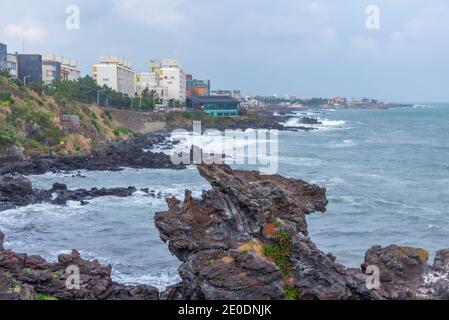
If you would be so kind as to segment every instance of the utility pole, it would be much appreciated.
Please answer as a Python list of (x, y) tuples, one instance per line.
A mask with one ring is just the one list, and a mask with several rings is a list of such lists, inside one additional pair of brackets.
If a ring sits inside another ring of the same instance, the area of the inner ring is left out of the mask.
[(31, 77), (31, 75), (28, 75), (23, 78), (23, 83), (25, 87), (26, 85), (26, 79)]
[(105, 90), (97, 90), (97, 107), (99, 107), (100, 101), (99, 102), (100, 98), (100, 93), (104, 91)]

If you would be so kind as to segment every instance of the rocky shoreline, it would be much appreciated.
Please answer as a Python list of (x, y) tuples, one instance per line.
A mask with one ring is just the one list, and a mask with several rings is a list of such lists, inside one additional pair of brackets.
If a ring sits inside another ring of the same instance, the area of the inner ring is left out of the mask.
[(140, 169), (146, 168), (157, 169), (174, 169), (178, 170), (185, 169), (185, 165), (174, 165), (171, 160), (169, 155), (147, 151), (154, 146), (163, 146), (170, 147), (170, 143), (162, 136), (148, 135), (143, 135), (126, 141), (114, 142), (108, 142), (97, 146), (90, 154), (84, 155), (75, 155), (59, 157), (55, 156), (39, 157), (35, 157), (31, 159), (13, 159), (10, 161), (4, 161), (0, 163), (0, 175), (8, 174), (38, 175), (50, 172), (64, 172), (80, 170), (118, 171), (125, 167)]
[[(51, 189), (47, 190), (33, 189), (31, 182), (28, 178), (20, 175), (6, 174), (0, 177), (0, 212), (18, 207), (26, 206), (34, 204), (47, 203), (55, 205), (65, 205), (70, 201), (80, 202), (81, 206), (89, 204), (88, 200), (100, 197), (110, 196), (126, 198), (131, 196), (138, 191), (135, 187), (121, 188), (92, 188), (89, 190), (83, 189), (69, 190), (65, 184), (58, 183), (54, 183)], [(139, 191), (143, 191), (148, 197), (157, 198), (167, 197), (169, 194), (156, 193), (155, 190), (143, 189)]]
[[(199, 170), (201, 175), (212, 184), (212, 190), (204, 191), (201, 199), (192, 198), (191, 192), (187, 191), (183, 200), (172, 198), (167, 199), (169, 210), (156, 214), (154, 219), (162, 240), (167, 243), (169, 249), (182, 263), (179, 272), (182, 282), (161, 292), (150, 286), (128, 286), (115, 283), (111, 279), (111, 266), (103, 267), (96, 261), (84, 261), (75, 249), (70, 255), (60, 255), (57, 263), (49, 263), (40, 257), (14, 253), (3, 246), (3, 234), (0, 233), (0, 299), (37, 299), (42, 296), (60, 299), (94, 299), (227, 300), (243, 299), (256, 300), (278, 299), (298, 300), (316, 300), (449, 299), (449, 249), (439, 251), (432, 266), (428, 264), (429, 254), (423, 249), (397, 246), (373, 247), (367, 251), (360, 269), (348, 268), (336, 262), (336, 258), (319, 250), (309, 237), (306, 218), (310, 213), (327, 211), (326, 189), (302, 181), (278, 176), (263, 176), (256, 172), (233, 170), (226, 165), (200, 166)], [(80, 269), (80, 290), (68, 289), (65, 284), (70, 275), (64, 271), (73, 264)], [(373, 267), (379, 269), (379, 287), (372, 288), (367, 285), (368, 273), (373, 272)]]
[[(204, 131), (212, 129), (220, 131), (231, 130), (237, 130), (260, 129), (284, 131), (311, 131), (317, 129), (309, 125), (318, 125), (322, 124), (317, 119), (305, 116), (299, 118), (299, 122), (305, 126), (287, 126), (283, 123), (293, 116), (286, 114), (281, 114), (276, 116), (274, 112), (256, 111), (257, 116), (253, 118), (244, 117), (236, 119), (230, 123), (225, 121), (212, 124), (211, 123), (202, 121), (201, 126), (202, 131)], [(167, 130), (166, 134), (175, 129), (183, 129), (189, 131), (193, 130), (193, 124), (185, 125), (176, 123), (174, 124), (168, 124)]]

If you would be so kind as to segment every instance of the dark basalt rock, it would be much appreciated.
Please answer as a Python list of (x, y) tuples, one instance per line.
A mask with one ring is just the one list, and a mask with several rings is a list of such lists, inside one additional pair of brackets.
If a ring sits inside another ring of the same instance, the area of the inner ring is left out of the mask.
[(13, 173), (25, 175), (31, 175), (44, 174), (48, 172), (64, 172), (80, 170), (119, 171), (122, 167), (139, 168), (152, 168), (159, 169), (163, 168), (176, 169), (184, 169), (185, 165), (174, 165), (169, 156), (163, 153), (155, 153), (145, 150), (165, 141), (164, 137), (148, 135), (150, 136), (143, 136), (122, 142), (112, 142), (99, 145), (91, 154), (59, 157), (40, 157), (22, 161), (8, 162), (4, 161), (0, 162), (0, 175), (8, 173)]
[(308, 237), (306, 216), (316, 211), (324, 212), (326, 204), (325, 189), (298, 180), (288, 179), (278, 176), (263, 176), (255, 172), (235, 171), (226, 166), (199, 166), (199, 172), (212, 184), (213, 189), (203, 193), (202, 199), (193, 199), (187, 190), (184, 203), (174, 198), (168, 200), (169, 211), (156, 214), (155, 221), (162, 240), (168, 242), (169, 250), (183, 262), (179, 270), (183, 282), (182, 287), (177, 289), (187, 299), (282, 299), (287, 291), (294, 291), (297, 298), (314, 299), (360, 299), (374, 295), (366, 289), (363, 282), (349, 274), (344, 267), (338, 264), (330, 257), (318, 250)]
[[(0, 176), (0, 212), (18, 207), (41, 203), (48, 203), (56, 205), (66, 205), (68, 201), (76, 201), (84, 205), (88, 204), (87, 200), (105, 196), (126, 197), (132, 196), (137, 190), (135, 187), (121, 188), (92, 188), (89, 190), (83, 189), (69, 190), (65, 184), (59, 183), (53, 184), (52, 188), (48, 190), (43, 190), (33, 189), (30, 180), (20, 175), (10, 174)], [(162, 198), (164, 195), (153, 190), (149, 190), (146, 196), (154, 198)]]
[[(438, 251), (433, 266), (428, 264), (428, 253), (424, 249), (405, 247), (394, 245), (386, 247), (375, 246), (368, 250), (360, 269), (347, 268), (336, 262), (336, 258), (319, 250), (308, 236), (306, 216), (315, 212), (326, 212), (327, 201), (324, 188), (298, 180), (275, 176), (265, 176), (255, 172), (234, 170), (224, 165), (199, 165), (200, 174), (212, 184), (212, 190), (203, 192), (201, 199), (194, 199), (190, 191), (186, 191), (184, 202), (173, 197), (167, 199), (169, 210), (155, 214), (155, 222), (162, 240), (168, 243), (169, 250), (182, 262), (179, 272), (182, 282), (169, 287), (159, 295), (155, 288), (147, 286), (126, 286), (115, 283), (110, 279), (111, 267), (103, 267), (96, 261), (84, 261), (75, 249), (70, 255), (60, 255), (57, 263), (49, 263), (40, 257), (14, 253), (3, 248), (4, 235), (0, 232), (0, 299), (34, 299), (37, 293), (64, 299), (142, 299), (189, 300), (206, 299), (215, 300), (248, 299), (252, 300), (289, 299), (339, 300), (382, 299), (449, 299), (449, 249)], [(10, 196), (8, 183), (30, 196), (36, 195), (25, 180), (20, 177), (9, 176), (3, 180), (3, 195)], [(69, 265), (76, 265), (81, 270), (81, 290), (69, 290), (64, 286), (67, 276), (64, 272)], [(57, 193), (64, 199), (79, 196), (60, 184), (55, 184), (48, 194)], [(373, 272), (373, 266), (379, 270), (379, 287), (371, 288), (367, 272)], [(96, 189), (80, 193), (104, 194), (110, 191)], [(119, 191), (126, 194), (131, 189)]]
[(301, 123), (304, 124), (316, 125), (320, 125), (323, 123), (318, 120), (319, 119), (308, 117), (304, 117), (301, 119)]
[[(96, 260), (92, 261), (83, 260), (78, 251), (74, 250), (69, 254), (63, 254), (58, 257), (58, 262), (51, 263), (38, 256), (29, 256), (25, 254), (18, 254), (3, 248), (4, 235), (0, 231), (0, 300), (35, 300), (38, 294), (51, 298), (66, 300), (157, 300), (159, 292), (156, 288), (149, 286), (130, 286), (119, 284), (111, 280), (111, 266), (102, 267)], [(69, 267), (77, 266), (80, 273), (80, 289), (71, 289), (65, 284), (71, 274)]]
[[(428, 253), (422, 249), (394, 246), (384, 248), (375, 246), (367, 252), (365, 262), (360, 269), (349, 269), (337, 263), (335, 257), (319, 250), (308, 236), (306, 216), (316, 211), (324, 212), (327, 202), (324, 189), (299, 180), (289, 179), (278, 176), (263, 176), (256, 172), (238, 171), (223, 165), (203, 166), (199, 167), (200, 174), (211, 183), (213, 190), (203, 192), (202, 199), (193, 199), (190, 191), (186, 191), (183, 203), (175, 198), (168, 199), (169, 211), (156, 213), (155, 222), (163, 241), (168, 243), (169, 250), (183, 262), (178, 270), (183, 282), (169, 288), (160, 297), (167, 299), (278, 299), (284, 298), (295, 299), (343, 300), (354, 299), (440, 299), (449, 297), (449, 250), (439, 251), (433, 267), (427, 265)], [(368, 287), (366, 269), (374, 265), (380, 269), (380, 289)]]

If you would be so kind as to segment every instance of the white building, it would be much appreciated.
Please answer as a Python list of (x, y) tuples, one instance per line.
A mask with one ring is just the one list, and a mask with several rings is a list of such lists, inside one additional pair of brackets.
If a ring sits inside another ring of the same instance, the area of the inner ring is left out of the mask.
[(165, 87), (168, 89), (167, 95), (169, 100), (178, 100), (182, 102), (186, 102), (186, 77), (184, 72), (179, 62), (175, 59), (165, 59), (162, 64), (161, 68), (159, 70), (159, 76), (160, 86)]
[(156, 60), (151, 60), (149, 66), (149, 71), (151, 72), (155, 72), (159, 74), (160, 70), (162, 66), (160, 61)]
[(6, 59), (6, 66), (10, 71), (10, 75), (15, 79), (19, 78), (18, 77), (18, 54), (16, 53), (8, 53)]
[(93, 77), (99, 86), (105, 85), (110, 88), (116, 91), (132, 97), (136, 94), (135, 83), (135, 74), (129, 62), (120, 57), (114, 56), (104, 56), (100, 58), (100, 63), (93, 66)]
[(168, 88), (160, 85), (159, 82), (159, 72), (141, 72), (136, 74), (136, 91), (139, 96), (145, 89), (153, 91), (161, 98), (164, 103), (168, 101)]
[(77, 64), (75, 60), (70, 59), (52, 54), (44, 54), (42, 57), (42, 72), (43, 82), (48, 84), (52, 82), (55, 78), (59, 78), (66, 81), (74, 81), (78, 80), (81, 76), (81, 71), (77, 68)]
[(237, 100), (241, 100), (242, 96), (241, 95), (241, 91), (239, 90), (214, 90), (212, 91), (211, 92), (211, 96), (228, 96), (233, 98)]
[(63, 80), (70, 81), (74, 81), (78, 80), (81, 76), (81, 72), (79, 68), (77, 66), (77, 62), (74, 60), (62, 57), (61, 68), (61, 77)]

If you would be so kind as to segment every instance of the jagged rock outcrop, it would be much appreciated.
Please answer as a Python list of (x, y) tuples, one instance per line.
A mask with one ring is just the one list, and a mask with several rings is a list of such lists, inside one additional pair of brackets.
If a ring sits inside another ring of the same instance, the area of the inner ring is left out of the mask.
[(383, 248), (379, 246), (375, 246), (368, 250), (365, 257), (365, 261), (361, 267), (363, 272), (369, 265), (378, 267), (380, 272), (380, 288), (376, 291), (383, 299), (405, 299), (409, 300), (422, 299), (449, 299), (449, 250), (447, 249), (438, 251), (435, 258), (432, 266), (428, 265), (429, 253), (424, 249), (393, 245)]
[[(111, 266), (102, 267), (96, 260), (92, 261), (83, 260), (75, 249), (69, 254), (63, 254), (58, 257), (58, 262), (48, 262), (41, 257), (24, 254), (19, 254), (3, 248), (4, 233), (0, 232), (0, 300), (40, 300), (50, 299), (75, 300), (157, 300), (159, 292), (156, 288), (149, 286), (129, 286), (116, 283), (111, 280)], [(74, 265), (79, 271), (79, 281), (69, 277), (74, 275), (73, 270)]]
[[(156, 214), (155, 222), (163, 241), (167, 242), (171, 252), (183, 262), (179, 270), (183, 283), (169, 287), (162, 297), (168, 299), (367, 299), (438, 299), (448, 297), (449, 250), (438, 252), (433, 268), (427, 265), (428, 253), (422, 249), (394, 246), (385, 248), (374, 247), (367, 252), (365, 261), (360, 269), (349, 269), (337, 263), (335, 257), (319, 250), (308, 236), (306, 216), (316, 211), (325, 212), (327, 202), (324, 189), (299, 180), (289, 179), (278, 176), (263, 176), (256, 172), (232, 170), (226, 165), (203, 166), (199, 167), (200, 174), (211, 183), (213, 190), (203, 192), (201, 200), (192, 198), (191, 191), (186, 191), (184, 202), (174, 198), (168, 199), (169, 211)], [(380, 288), (367, 286), (368, 275), (364, 273), (371, 265), (380, 269)]]
[(366, 287), (362, 281), (347, 273), (345, 268), (335, 262), (334, 258), (319, 251), (308, 237), (306, 216), (316, 211), (325, 212), (327, 202), (324, 189), (299, 180), (287, 179), (280, 176), (264, 176), (255, 172), (233, 171), (227, 166), (199, 166), (199, 172), (212, 184), (213, 190), (203, 192), (202, 199), (193, 199), (188, 190), (183, 203), (173, 198), (168, 200), (169, 211), (156, 214), (155, 221), (162, 239), (168, 243), (170, 251), (180, 259), (183, 263), (179, 270), (183, 283), (176, 289), (177, 295), (189, 299), (280, 299), (284, 298), (325, 299), (360, 299), (374, 296)]

